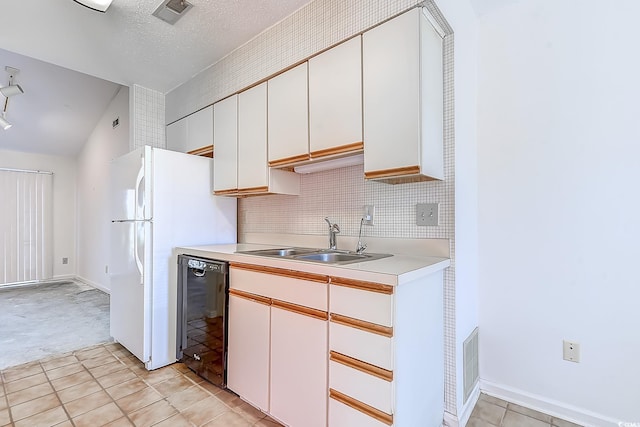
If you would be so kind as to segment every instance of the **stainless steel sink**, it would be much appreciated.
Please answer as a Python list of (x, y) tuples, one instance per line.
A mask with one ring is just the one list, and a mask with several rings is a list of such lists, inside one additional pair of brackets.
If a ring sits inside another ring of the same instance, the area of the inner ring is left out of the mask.
[(312, 253), (317, 251), (317, 249), (305, 248), (285, 248), (281, 249), (267, 249), (261, 250), (247, 251), (241, 252), (244, 253), (265, 256), (280, 257), (284, 257), (296, 255)]
[(245, 254), (279, 258), (328, 264), (338, 264), (340, 265), (359, 262), (364, 262), (392, 256), (391, 254), (386, 254), (368, 253), (358, 254), (354, 252), (334, 250), (305, 248), (282, 248), (278, 249), (268, 249), (248, 251), (244, 251), (238, 252)]

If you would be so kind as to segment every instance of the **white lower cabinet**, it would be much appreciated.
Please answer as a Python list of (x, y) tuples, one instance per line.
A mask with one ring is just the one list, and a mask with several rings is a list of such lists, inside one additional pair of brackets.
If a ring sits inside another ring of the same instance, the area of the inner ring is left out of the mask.
[(230, 274), (229, 340), (228, 357), (228, 387), (246, 400), (289, 427), (411, 427), (415, 426), (436, 427), (442, 424), (444, 412), (443, 275), (442, 271), (405, 282), (397, 286), (285, 269), (231, 262)]
[(312, 274), (301, 274), (290, 270), (231, 263), (230, 274), (229, 335), (227, 385), (242, 398), (286, 425), (292, 427), (327, 427), (328, 393), (327, 379), (328, 329), (327, 298), (328, 276)]
[(271, 394), (270, 413), (277, 419), (284, 421), (290, 426), (311, 427), (325, 427), (327, 412), (327, 321), (273, 306), (271, 307)]
[(269, 407), (270, 316), (270, 305), (241, 296), (231, 294), (229, 298), (228, 341), (228, 388), (241, 396), (254, 406), (264, 411), (268, 411)]
[(331, 277), (330, 293), (329, 368), (329, 427), (363, 426), (438, 427), (442, 424), (444, 412), (443, 305), (442, 285), (444, 276), (439, 272), (406, 282), (398, 286)]
[(368, 415), (363, 412), (352, 407), (332, 397), (329, 403), (329, 420), (328, 425), (332, 427), (388, 427), (388, 424), (382, 422)]

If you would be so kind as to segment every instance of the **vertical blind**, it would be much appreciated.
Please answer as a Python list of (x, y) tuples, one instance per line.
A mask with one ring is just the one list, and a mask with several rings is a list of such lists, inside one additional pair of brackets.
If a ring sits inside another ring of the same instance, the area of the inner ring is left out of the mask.
[(52, 173), (35, 171), (23, 171), (7, 169), (0, 169), (0, 284), (15, 283), (47, 279), (51, 278), (53, 274), (52, 239), (52, 185), (53, 177)]

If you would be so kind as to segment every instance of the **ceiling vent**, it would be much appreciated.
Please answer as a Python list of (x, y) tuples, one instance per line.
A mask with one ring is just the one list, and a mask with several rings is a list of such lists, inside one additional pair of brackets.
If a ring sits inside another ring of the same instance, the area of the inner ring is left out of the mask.
[(187, 11), (193, 7), (193, 5), (185, 0), (165, 0), (153, 13), (152, 15), (172, 25), (176, 23), (181, 17), (185, 15)]

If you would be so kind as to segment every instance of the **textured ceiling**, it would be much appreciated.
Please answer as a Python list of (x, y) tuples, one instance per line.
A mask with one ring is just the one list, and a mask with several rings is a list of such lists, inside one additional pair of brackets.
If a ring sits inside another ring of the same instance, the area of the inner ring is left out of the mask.
[(70, 156), (74, 156), (84, 144), (113, 98), (121, 86), (110, 82), (0, 49), (0, 86), (7, 85), (9, 76), (3, 68), (7, 65), (21, 70), (14, 78), (14, 82), (23, 87), (24, 93), (10, 98), (5, 118), (14, 125), (6, 131), (0, 130), (0, 149)]
[(70, 0), (18, 0), (2, 2), (3, 20), (0, 31), (0, 86), (7, 85), (8, 75), (3, 71), (6, 65), (21, 69), (15, 81), (24, 87), (25, 93), (10, 100), (7, 118), (15, 125), (7, 131), (0, 130), (0, 149), (73, 156), (78, 153), (120, 85), (130, 86), (134, 83), (165, 93), (185, 82), (235, 49), (306, 4), (310, 0), (189, 0), (194, 6), (173, 26), (151, 16), (152, 12), (161, 4), (161, 0), (115, 0), (106, 13), (95, 12)]
[(233, 50), (304, 5), (309, 0), (191, 0), (193, 7), (173, 26), (151, 16), (161, 0), (115, 0), (106, 13), (95, 12), (70, 0), (20, 0), (3, 2), (2, 11), (5, 18), (0, 28), (0, 46), (5, 49), (125, 85), (137, 84), (166, 93), (189, 79)]

